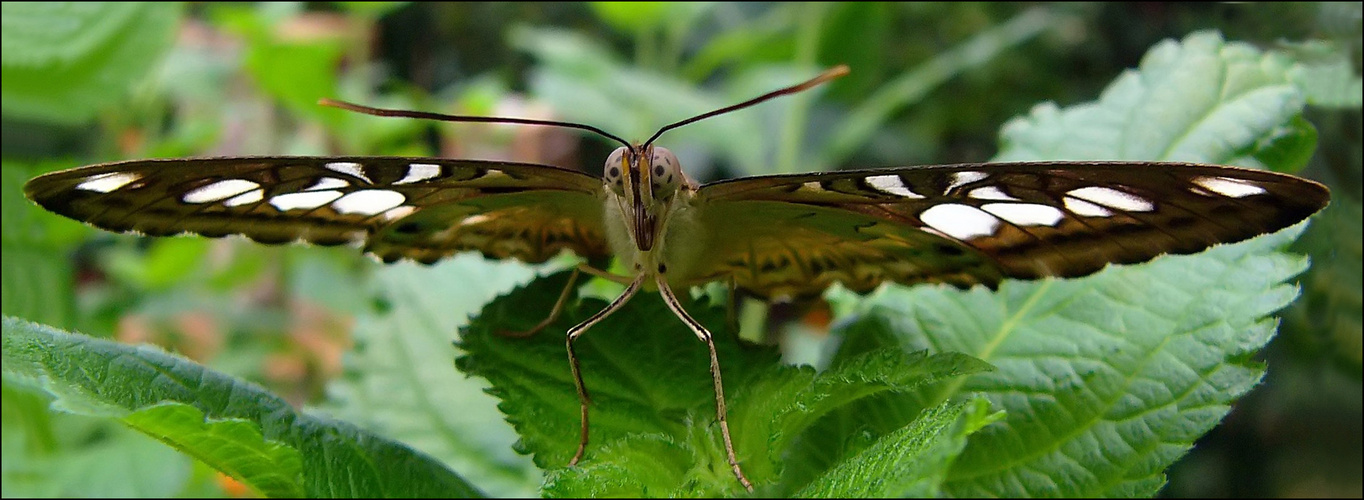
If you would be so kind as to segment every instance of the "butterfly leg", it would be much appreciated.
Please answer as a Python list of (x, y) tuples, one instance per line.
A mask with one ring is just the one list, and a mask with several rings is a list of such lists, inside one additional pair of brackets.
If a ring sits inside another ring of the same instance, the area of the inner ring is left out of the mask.
[(558, 319), (569, 296), (576, 283), (580, 273), (585, 273), (627, 285), (631, 282), (630, 278), (597, 269), (585, 263), (579, 263), (574, 269), (560, 295), (548, 316), (532, 328), (522, 331), (500, 331), (500, 335), (513, 338), (525, 338), (537, 333)]
[(727, 423), (725, 402), (717, 353), (711, 333), (685, 311), (668, 285), (664, 274), (660, 273), (655, 276), (659, 290), (669, 308), (708, 346), (710, 357), (710, 370), (713, 378), (716, 400), (717, 418), (720, 426), (728, 460), (733, 472), (742, 485), (749, 491), (753, 491), (752, 484), (743, 473), (737, 461)]
[(624, 292), (603, 309), (574, 327), (568, 330), (566, 344), (572, 373), (581, 404), (581, 434), (579, 446), (574, 456), (569, 463), (569, 467), (576, 465), (583, 456), (588, 440), (588, 407), (590, 400), (582, 378), (579, 366), (573, 345), (574, 340), (583, 334), (586, 330), (623, 306), (639, 289), (646, 275), (641, 274), (628, 285)]
[(561, 313), (566, 301), (574, 287), (580, 272), (579, 268), (574, 268), (566, 284), (551, 310), (548, 316), (536, 325), (529, 329), (517, 332), (509, 331), (502, 331), (498, 333), (504, 337), (523, 338), (533, 335), (554, 322)]

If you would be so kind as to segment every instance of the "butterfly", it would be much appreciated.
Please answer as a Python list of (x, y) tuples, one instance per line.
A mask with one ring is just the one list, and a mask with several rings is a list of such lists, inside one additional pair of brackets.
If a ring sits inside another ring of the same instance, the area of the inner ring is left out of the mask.
[[(633, 144), (589, 125), (540, 120), (461, 116), (379, 109), (324, 99), (324, 104), (376, 115), (446, 120), (564, 126), (591, 131), (623, 144), (606, 158), (602, 177), (546, 165), (480, 160), (389, 157), (256, 157), (138, 160), (88, 166), (37, 176), (25, 185), (26, 196), (48, 210), (108, 230), (159, 236), (190, 233), (213, 237), (237, 234), (264, 243), (356, 244), (385, 262), (408, 259), (430, 264), (458, 252), (477, 251), (490, 258), (539, 263), (567, 250), (591, 261), (615, 256), (627, 273), (621, 276), (580, 263), (569, 286), (581, 271), (625, 284), (625, 290), (608, 306), (567, 331), (567, 354), (581, 405), (581, 437), (570, 466), (581, 460), (588, 443), (588, 393), (579, 370), (574, 341), (642, 290), (659, 292), (670, 309), (709, 348), (718, 422), (732, 473), (745, 488), (752, 489), (735, 455), (726, 418), (723, 382), (711, 333), (684, 310), (674, 291), (720, 280), (756, 296), (778, 300), (815, 296), (836, 283), (862, 293), (885, 283), (943, 283), (961, 287), (998, 285), (1002, 280), (1086, 276), (1110, 264), (1141, 263), (1163, 254), (1186, 254), (1276, 231), (1305, 219), (1327, 205), (1329, 190), (1314, 181), (1267, 171), (1190, 163), (1066, 161), (943, 165), (747, 177), (700, 185), (686, 175), (676, 155), (654, 143), (666, 130), (818, 85), (848, 72), (841, 65), (803, 83), (663, 127), (647, 141)], [(567, 287), (552, 311), (530, 334), (553, 322), (568, 295)]]

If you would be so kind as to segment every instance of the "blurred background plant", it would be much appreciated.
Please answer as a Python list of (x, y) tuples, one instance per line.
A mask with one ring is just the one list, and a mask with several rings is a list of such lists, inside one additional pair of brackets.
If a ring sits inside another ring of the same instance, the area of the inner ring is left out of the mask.
[[(1302, 174), (1331, 185), (1334, 200), (1297, 244), (1314, 262), (1269, 351), (1269, 377), (1169, 472), (1168, 496), (1359, 496), (1361, 491), (1361, 224), (1360, 5), (1330, 3), (1191, 4), (597, 3), (334, 3), (240, 4), (3, 4), (3, 312), (86, 334), (161, 345), (214, 368), (259, 382), (298, 406), (317, 407), (439, 457), (493, 495), (534, 495), (540, 473), (510, 448), (515, 437), (479, 384), (454, 372), (451, 352), (417, 347), (448, 344), (458, 325), (490, 298), (532, 277), (536, 268), (460, 256), (460, 280), (407, 264), (384, 269), (350, 248), (266, 247), (232, 239), (144, 239), (100, 232), (41, 211), (22, 198), (22, 182), (44, 171), (129, 158), (261, 154), (431, 155), (540, 162), (596, 173), (613, 144), (572, 132), (534, 127), (454, 125), (374, 118), (316, 106), (322, 96), (379, 106), (464, 114), (551, 118), (592, 124), (629, 139), (646, 139), (657, 127), (808, 78), (825, 67), (848, 63), (853, 73), (822, 88), (671, 132), (664, 141), (701, 182), (734, 176), (842, 168), (981, 161), (994, 154), (1000, 125), (1045, 100), (1065, 105), (1089, 100), (1158, 41), (1208, 29), (1306, 62), (1305, 87), (1353, 74), (1353, 87), (1312, 89), (1306, 116), (1319, 133), (1317, 153)], [(48, 400), (5, 383), (3, 395), (3, 495), (235, 496), (245, 493), (201, 464), (116, 423), (49, 411)], [(394, 295), (397, 281), (468, 290), (465, 303), (424, 305), (441, 312), (442, 339), (406, 339), (389, 335), (404, 321), (431, 320), (402, 313), (423, 297)]]

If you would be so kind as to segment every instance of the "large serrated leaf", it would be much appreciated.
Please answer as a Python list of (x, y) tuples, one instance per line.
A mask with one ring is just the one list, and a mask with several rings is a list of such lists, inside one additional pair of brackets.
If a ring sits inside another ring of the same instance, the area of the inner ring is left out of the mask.
[(1297, 295), (1294, 287), (1283, 282), (1305, 269), (1306, 259), (1277, 252), (1299, 234), (1300, 227), (1238, 245), (1222, 246), (1196, 256), (1167, 256), (1143, 266), (1114, 267), (1086, 279), (1034, 283), (1006, 282), (997, 293), (929, 287), (886, 289), (861, 306), (896, 309), (895, 322), (905, 348), (968, 353), (995, 365), (999, 370), (920, 392), (900, 404), (923, 408), (959, 394), (983, 394), (1009, 415), (1002, 425), (988, 427), (973, 437), (948, 479), (945, 490), (952, 496), (1150, 496), (1164, 484), (1163, 470), (1192, 446), (1193, 440), (1210, 430), (1230, 410), (1229, 404), (1260, 381), (1264, 367), (1249, 358), (1273, 336), (1274, 321), (1263, 318), (1288, 304)]
[[(683, 324), (669, 312), (656, 293), (641, 294), (574, 343), (590, 397), (590, 442), (583, 462), (574, 468), (563, 468), (578, 446), (579, 402), (567, 362), (563, 332), (607, 305), (601, 299), (570, 300), (564, 314), (543, 332), (527, 339), (502, 335), (535, 325), (539, 311), (549, 311), (569, 278), (567, 271), (536, 281), (490, 303), (462, 333), (461, 346), (469, 353), (458, 360), (459, 369), (491, 380), (490, 392), (503, 400), (499, 406), (522, 437), (518, 446), (551, 472), (544, 491), (551, 496), (692, 496), (742, 492), (727, 463), (717, 424), (707, 350)], [(684, 304), (690, 313), (714, 332), (723, 375), (736, 454), (749, 478), (762, 489), (776, 482), (783, 452), (792, 440), (824, 414), (867, 397), (988, 369), (973, 358), (954, 354), (930, 355), (888, 349), (868, 352), (824, 373), (783, 365), (773, 347), (741, 346), (724, 327), (724, 309), (696, 304)]]
[[(1113, 160), (1180, 161), (1251, 166), (1264, 166), (1253, 158), (1267, 139), (1281, 134), (1301, 112), (1305, 100), (1300, 90), (1288, 79), (1292, 61), (1282, 55), (1261, 53), (1247, 44), (1225, 42), (1219, 34), (1203, 32), (1190, 35), (1182, 41), (1167, 40), (1156, 45), (1144, 57), (1139, 68), (1123, 73), (1103, 92), (1098, 101), (1071, 106), (1063, 110), (1052, 103), (1039, 104), (1029, 114), (1006, 123), (1001, 132), (1001, 150), (993, 161), (1068, 160)], [(1300, 165), (1268, 165), (1275, 170), (1296, 170)], [(1280, 153), (1276, 156), (1303, 161), (1307, 156)], [(1309, 151), (1316, 145), (1314, 140), (1297, 145)]]
[[(983, 394), (1009, 415), (1002, 425), (988, 427), (973, 437), (949, 476), (943, 492), (955, 496), (1150, 496), (1166, 482), (1162, 472), (1226, 414), (1232, 402), (1260, 380), (1264, 368), (1249, 358), (1273, 336), (1275, 321), (1265, 318), (1295, 299), (1297, 291), (1285, 282), (1306, 268), (1306, 260), (1279, 252), (1301, 232), (1303, 226), (1191, 256), (1166, 256), (1141, 266), (1115, 266), (1086, 279), (1004, 283), (998, 291), (890, 287), (863, 303), (842, 300), (842, 305), (894, 323), (904, 348), (971, 354), (1000, 369), (902, 398), (887, 398), (882, 420), (901, 423), (919, 411), (961, 394)], [(1299, 121), (1303, 100), (1299, 90), (1288, 82), (1285, 59), (1204, 33), (1156, 45), (1144, 59), (1140, 69), (1123, 74), (1097, 101), (1061, 109), (1045, 104), (1003, 127), (1000, 160), (1094, 159), (1185, 160), (1256, 165), (1255, 156)], [(1280, 158), (1304, 159), (1315, 141), (1298, 141), (1291, 152), (1274, 153)], [(888, 432), (887, 422), (873, 422), (876, 432)]]
[[(477, 496), (478, 490), (425, 455), (341, 422), (295, 412), (286, 402), (252, 384), (235, 379), (151, 347), (137, 347), (57, 331), (6, 316), (3, 325), (3, 362), (5, 378), (37, 386), (57, 397), (53, 405), (75, 413), (118, 418), (190, 454), (204, 457), (209, 464), (224, 466), (220, 470), (267, 493), (298, 493), (314, 497), (382, 497)], [(204, 425), (185, 425), (186, 406), (203, 413)], [(226, 443), (262, 453), (224, 453), (218, 448)], [(302, 456), (301, 475), (287, 472), (297, 466), (294, 456)], [(274, 444), (262, 444), (261, 438), (293, 449), (286, 452)], [(259, 462), (267, 456), (273, 463)]]

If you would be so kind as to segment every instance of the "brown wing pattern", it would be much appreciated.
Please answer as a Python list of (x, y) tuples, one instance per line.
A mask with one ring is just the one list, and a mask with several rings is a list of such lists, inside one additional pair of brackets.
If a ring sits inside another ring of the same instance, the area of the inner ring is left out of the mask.
[(584, 173), (546, 166), (502, 162), (388, 157), (246, 157), (131, 161), (105, 164), (51, 173), (32, 179), (25, 187), (26, 196), (50, 211), (112, 231), (133, 231), (156, 236), (190, 233), (213, 237), (238, 234), (263, 243), (307, 242), (322, 245), (363, 243), (366, 251), (388, 262), (406, 258), (428, 263), (463, 250), (477, 250), (492, 258), (513, 258), (539, 263), (566, 248), (590, 258), (609, 254), (602, 228), (598, 179)]
[(695, 281), (732, 277), (740, 287), (768, 297), (814, 295), (836, 280), (855, 290), (866, 291), (887, 280), (903, 283), (946, 282), (963, 288), (978, 283), (993, 287), (1003, 278), (1077, 277), (1092, 273), (1111, 263), (1138, 263), (1166, 253), (1190, 253), (1282, 229), (1322, 209), (1330, 197), (1326, 188), (1312, 181), (1266, 171), (1177, 163), (1056, 162), (952, 165), (757, 177), (712, 183), (700, 188), (701, 221), (716, 233), (705, 245), (704, 260), (688, 271)]

